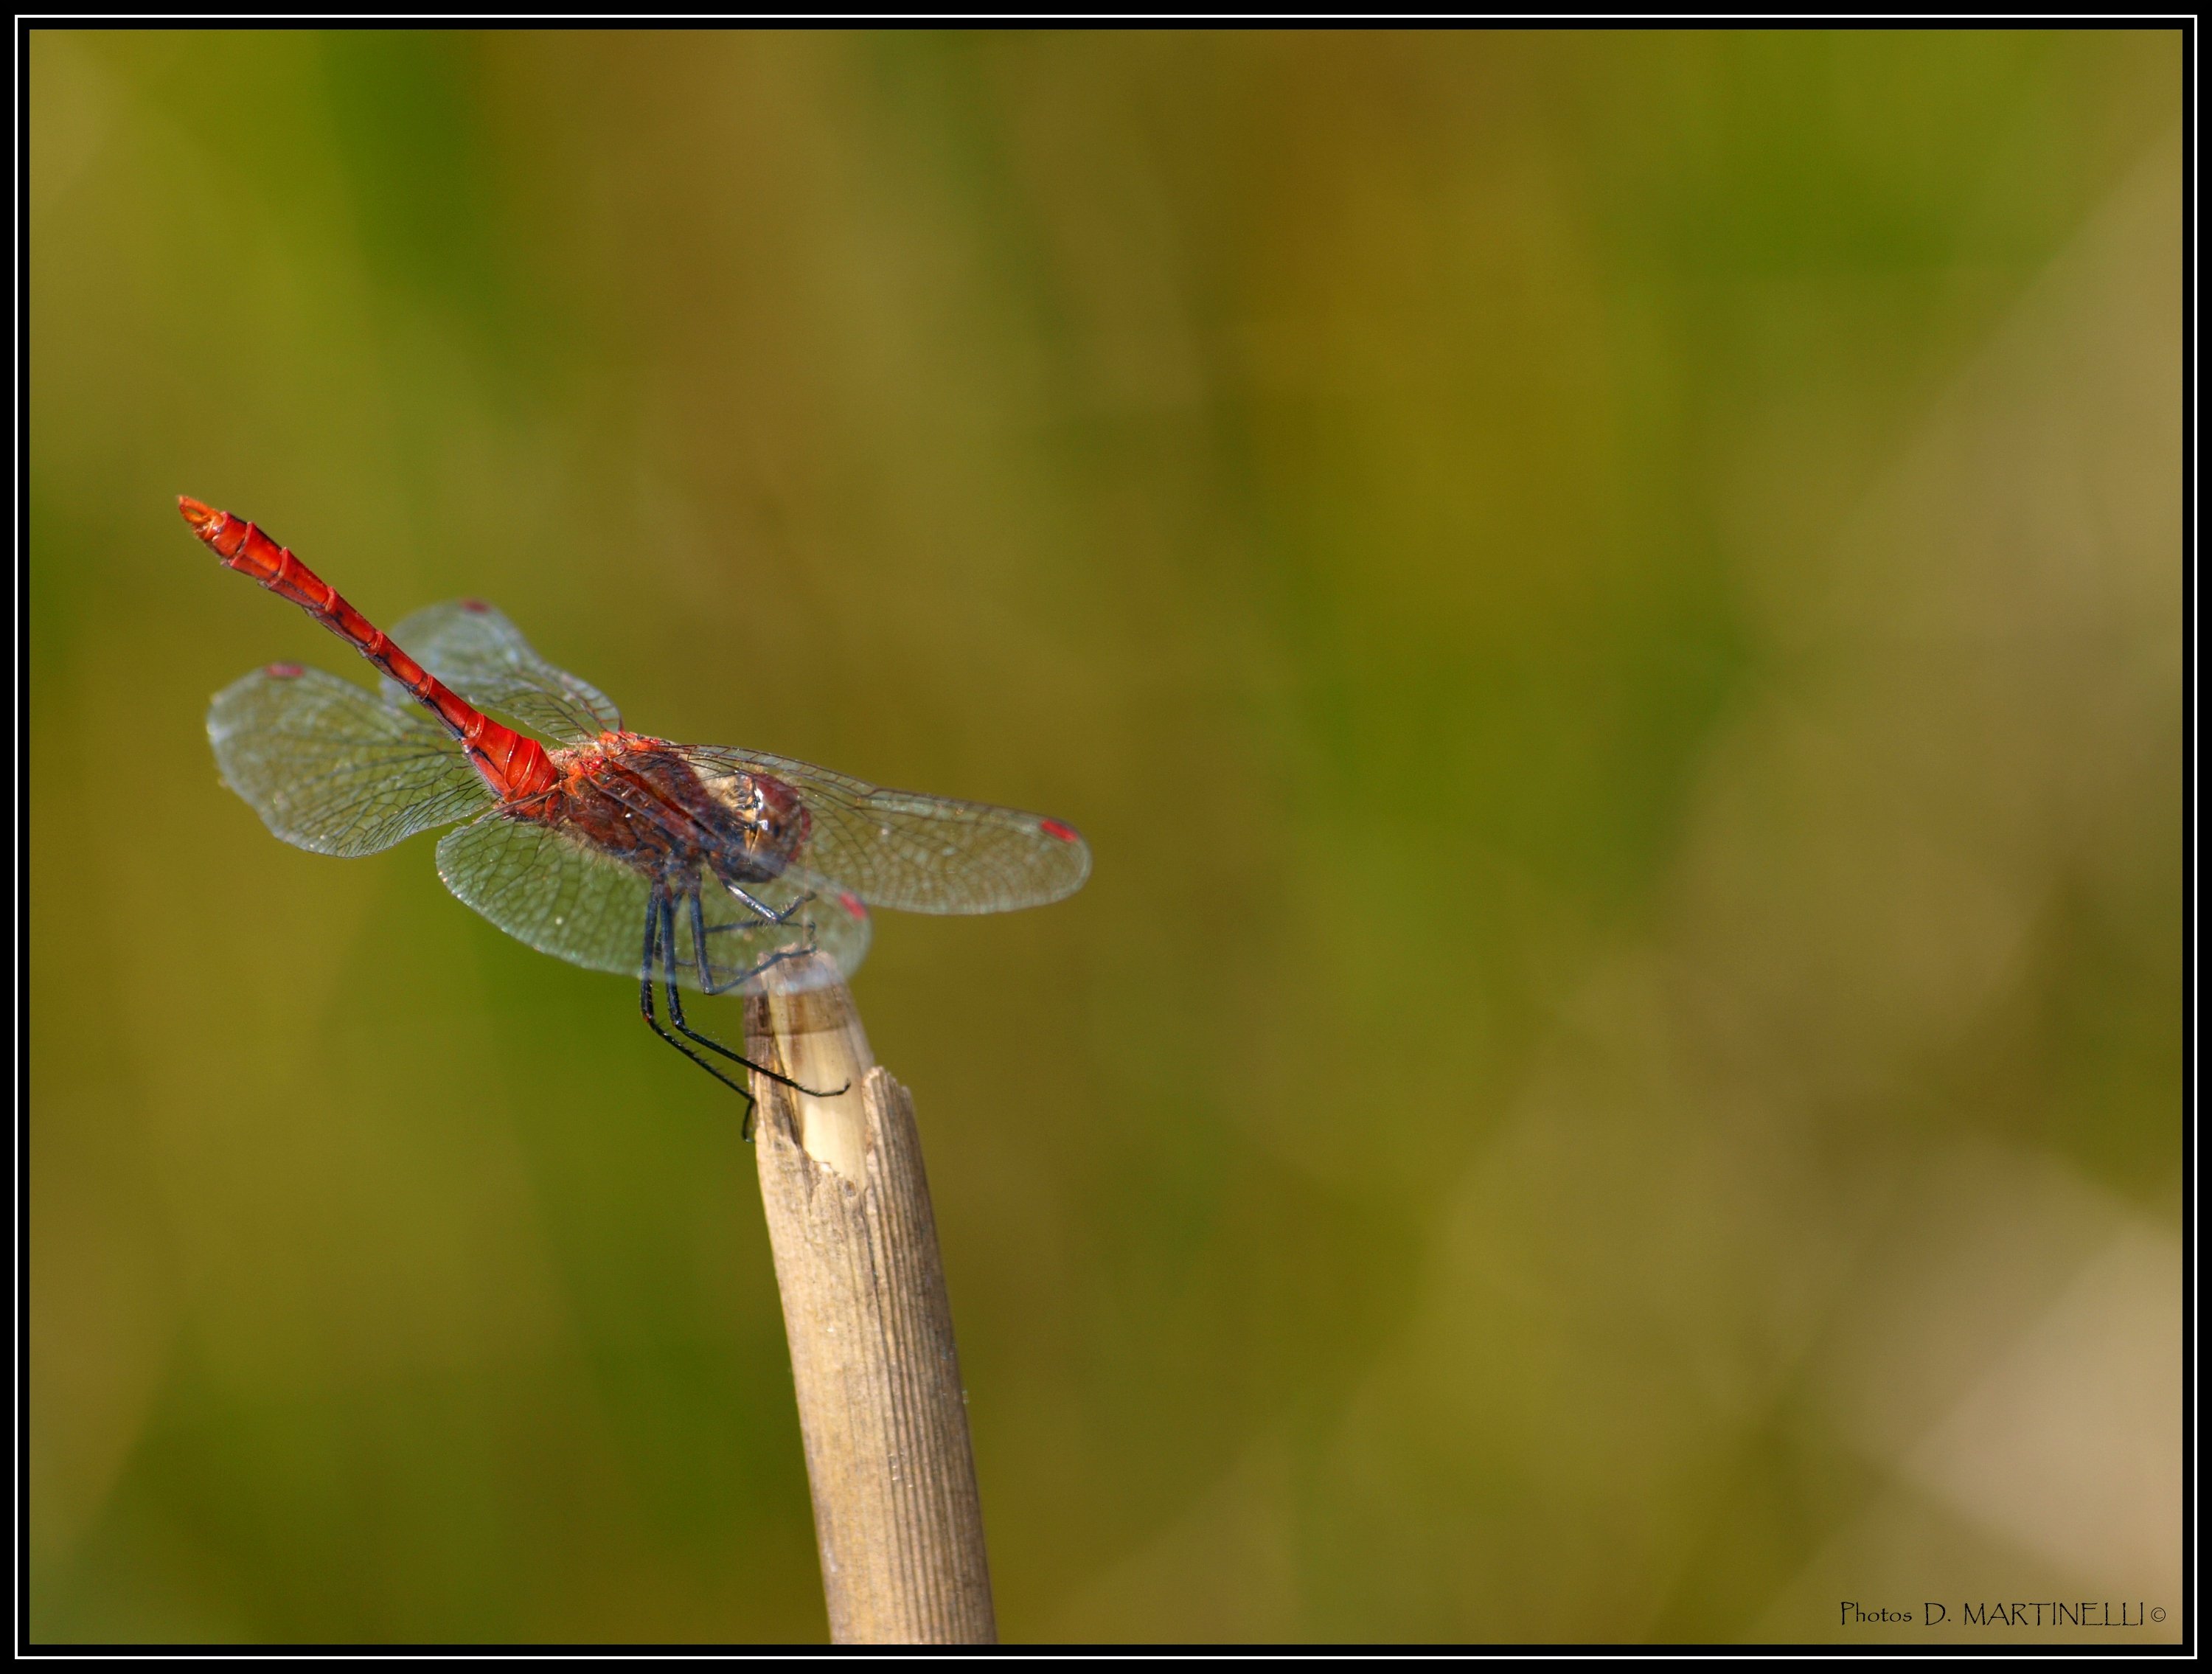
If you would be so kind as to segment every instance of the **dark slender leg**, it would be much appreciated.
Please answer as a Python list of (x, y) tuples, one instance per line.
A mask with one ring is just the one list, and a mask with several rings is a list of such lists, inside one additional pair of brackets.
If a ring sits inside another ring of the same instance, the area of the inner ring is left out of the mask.
[[(708, 937), (720, 930), (737, 928), (751, 930), (758, 926), (739, 923), (712, 927), (706, 926), (700, 897), (695, 891), (688, 898), (688, 906), (693, 934), (698, 978), (703, 992), (714, 996), (734, 990), (781, 961), (815, 951), (815, 940), (810, 922), (807, 943), (803, 948), (780, 950), (727, 979), (720, 981), (714, 977), (708, 954)], [(812, 899), (811, 894), (801, 900)]]
[(769, 923), (778, 925), (784, 923), (800, 908), (816, 898), (814, 892), (810, 891), (801, 895), (781, 912), (775, 911), (740, 886), (725, 882), (724, 886), (732, 896)]
[[(755, 1100), (749, 1089), (729, 1077), (664, 1029), (655, 1014), (653, 995), (655, 958), (664, 929), (665, 901), (660, 891), (656, 887), (648, 902), (641, 973), (641, 1011), (653, 1032), (714, 1077), (745, 1099), (747, 1106), (741, 1133), (747, 1141), (750, 1140)], [(669, 989), (673, 1010), (673, 986)], [(679, 1029), (683, 1027), (680, 1017), (675, 1020)]]
[[(849, 1083), (833, 1091), (811, 1090), (793, 1080), (759, 1064), (717, 1041), (690, 1028), (684, 1017), (675, 964), (673, 904), (665, 891), (655, 890), (652, 908), (659, 924), (658, 943), (662, 971), (662, 985), (671, 1025), (687, 1038), (775, 1082), (812, 1098), (837, 1097), (849, 1089)], [(750, 1136), (751, 1111), (748, 1111), (746, 1134)]]

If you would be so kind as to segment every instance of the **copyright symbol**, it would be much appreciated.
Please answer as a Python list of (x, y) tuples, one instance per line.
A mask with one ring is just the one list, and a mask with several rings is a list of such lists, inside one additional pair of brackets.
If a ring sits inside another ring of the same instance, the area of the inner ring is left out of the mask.
[(2154, 1622), (2163, 1622), (2166, 1618), (2166, 1612), (2162, 1607), (2154, 1607), (2150, 1612), (2151, 1619)]

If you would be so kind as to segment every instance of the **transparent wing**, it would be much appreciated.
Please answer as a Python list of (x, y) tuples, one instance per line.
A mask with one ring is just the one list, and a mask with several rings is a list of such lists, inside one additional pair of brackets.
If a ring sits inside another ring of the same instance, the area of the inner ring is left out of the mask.
[(319, 670), (276, 664), (241, 678), (213, 698), (207, 728), (223, 781), (252, 807), (275, 836), (305, 849), (343, 856), (374, 854), (417, 832), (473, 815), (494, 801), (491, 794), (445, 728), (420, 709), (393, 709), (367, 690)]
[(1035, 814), (988, 805), (885, 789), (802, 762), (738, 749), (684, 746), (676, 752), (708, 781), (735, 773), (769, 775), (799, 791), (810, 816), (810, 834), (793, 856), (797, 866), (851, 890), (871, 905), (935, 914), (971, 914), (1014, 910), (1058, 900), (1080, 887), (1091, 871), (1088, 845), (1070, 825)]
[[(590, 969), (635, 977), (641, 967), (651, 884), (647, 875), (562, 831), (495, 811), (442, 838), (436, 851), (441, 876), (453, 893), (502, 929), (536, 949)], [(869, 917), (860, 900), (816, 890), (804, 879), (781, 879), (749, 892), (784, 922), (768, 923), (708, 874), (675, 880), (675, 953), (680, 985), (712, 993), (741, 989), (769, 963), (799, 952), (828, 953), (841, 974), (849, 977), (865, 958), (872, 933)], [(706, 950), (703, 971), (698, 951), (702, 936)]]
[[(591, 685), (542, 660), (505, 614), (481, 600), (465, 600), (428, 606), (409, 616), (391, 630), (390, 638), (441, 680), (478, 708), (498, 711), (533, 731), (564, 741), (585, 741), (622, 727), (617, 706)], [(386, 700), (397, 707), (412, 703), (404, 689), (387, 678), (383, 683)]]

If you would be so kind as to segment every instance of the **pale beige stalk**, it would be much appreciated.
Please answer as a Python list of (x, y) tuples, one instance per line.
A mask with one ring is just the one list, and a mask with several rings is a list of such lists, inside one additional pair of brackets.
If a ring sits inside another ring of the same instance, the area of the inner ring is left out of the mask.
[[(831, 1635), (836, 1643), (995, 1643), (996, 1630), (965, 1406), (948, 1300), (910, 1094), (875, 1062), (848, 990), (830, 973), (777, 967), (746, 1013), (748, 1056), (833, 1097), (815, 1099), (756, 1075), (757, 1166), (783, 1306), (810, 1479)], [(823, 974), (832, 979), (815, 989), (798, 984)]]

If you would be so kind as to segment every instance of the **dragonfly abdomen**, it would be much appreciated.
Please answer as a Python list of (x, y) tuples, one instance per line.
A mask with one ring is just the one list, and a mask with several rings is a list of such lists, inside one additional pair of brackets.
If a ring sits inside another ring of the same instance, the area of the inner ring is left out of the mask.
[(280, 547), (253, 524), (185, 496), (179, 496), (179, 508), (196, 533), (226, 565), (300, 606), (432, 711), (461, 744), (471, 764), (495, 795), (507, 800), (550, 789), (556, 777), (542, 746), (488, 718), (434, 678), (286, 548)]

